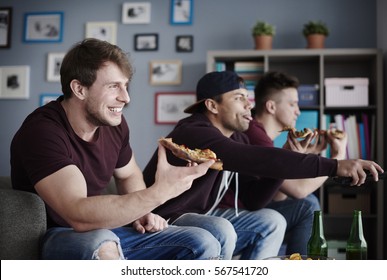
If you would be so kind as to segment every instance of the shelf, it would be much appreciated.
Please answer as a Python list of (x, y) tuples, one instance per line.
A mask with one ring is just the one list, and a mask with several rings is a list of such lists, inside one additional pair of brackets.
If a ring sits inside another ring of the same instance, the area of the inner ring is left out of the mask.
[[(215, 50), (207, 52), (207, 72), (215, 71), (215, 62), (224, 62), (227, 66), (227, 70), (233, 71), (234, 63), (238, 61), (258, 61), (263, 63), (263, 72), (272, 71), (281, 71), (296, 76), (302, 84), (317, 84), (319, 88), (317, 105), (309, 106), (299, 106), (302, 111), (314, 110), (318, 112), (318, 119), (320, 128), (325, 128), (326, 115), (342, 115), (345, 119), (351, 115), (356, 115), (356, 123), (361, 121), (365, 127), (366, 119), (361, 117), (365, 113), (368, 117), (370, 144), (369, 154), (372, 159), (384, 167), (384, 121), (383, 106), (384, 102), (383, 83), (383, 51), (376, 49), (276, 49), (274, 50)], [(337, 107), (325, 106), (325, 87), (324, 82), (325, 78), (350, 78), (364, 77), (369, 79), (368, 94), (368, 106)], [(369, 256), (374, 259), (383, 259), (383, 242), (387, 242), (383, 233), (384, 223), (384, 190), (383, 181), (372, 185), (370, 189), (370, 214), (363, 213), (363, 225), (367, 241), (369, 242)], [(326, 237), (346, 240), (352, 219), (352, 214), (328, 214), (328, 186), (322, 186), (319, 191), (319, 196), (326, 224)]]

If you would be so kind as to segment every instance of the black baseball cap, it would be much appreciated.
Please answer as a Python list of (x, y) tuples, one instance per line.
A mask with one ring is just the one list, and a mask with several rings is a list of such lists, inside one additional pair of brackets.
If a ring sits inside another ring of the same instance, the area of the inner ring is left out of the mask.
[(222, 94), (241, 88), (245, 88), (244, 85), (243, 79), (236, 74), (235, 72), (231, 71), (222, 71), (220, 72), (211, 72), (206, 74), (199, 80), (197, 85), (196, 92), (197, 102), (188, 107), (183, 111), (186, 113), (192, 113), (196, 112), (201, 103), (208, 99), (218, 95)]

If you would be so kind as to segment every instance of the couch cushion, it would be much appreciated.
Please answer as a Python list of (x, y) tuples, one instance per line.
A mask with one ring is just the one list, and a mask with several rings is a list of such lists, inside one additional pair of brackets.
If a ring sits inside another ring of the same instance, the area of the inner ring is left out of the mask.
[(11, 181), (11, 177), (9, 176), (0, 176), (0, 188), (11, 189), (12, 187)]
[(42, 200), (38, 195), (32, 193), (10, 189), (0, 188), (0, 259), (4, 260), (9, 259), (13, 260), (20, 259), (39, 259), (39, 240), (46, 230), (46, 214), (44, 202)]

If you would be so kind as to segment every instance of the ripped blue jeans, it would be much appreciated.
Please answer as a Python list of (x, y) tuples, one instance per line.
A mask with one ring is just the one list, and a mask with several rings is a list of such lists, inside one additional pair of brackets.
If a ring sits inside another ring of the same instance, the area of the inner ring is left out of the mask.
[(75, 232), (72, 228), (56, 227), (52, 228), (47, 231), (42, 241), (41, 256), (42, 259), (61, 260), (86, 260), (99, 259), (98, 253), (101, 246), (106, 242), (112, 241), (117, 243), (121, 259), (139, 260), (174, 259), (188, 260), (201, 259), (218, 259), (221, 252), (221, 247), (217, 239), (209, 232), (200, 228), (170, 226), (161, 232), (140, 234), (131, 227), (122, 227), (111, 230), (104, 229), (94, 230), (86, 232)]

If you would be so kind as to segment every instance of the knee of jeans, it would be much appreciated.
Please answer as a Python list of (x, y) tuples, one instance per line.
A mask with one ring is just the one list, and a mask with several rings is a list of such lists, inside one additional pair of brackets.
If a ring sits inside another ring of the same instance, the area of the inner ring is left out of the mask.
[(274, 210), (265, 208), (260, 210), (262, 215), (262, 212), (266, 212), (264, 213), (268, 221), (271, 221), (271, 225), (276, 228), (277, 231), (281, 231), (284, 233), (285, 233), (287, 225), (287, 222), (283, 215), (278, 212)]
[(216, 221), (217, 235), (216, 237), (220, 238), (219, 240), (223, 243), (232, 243), (232, 244), (236, 243), (237, 239), (237, 234), (234, 227), (231, 222), (226, 219), (222, 218), (220, 218), (220, 219)]
[(93, 253), (92, 259), (102, 260), (113, 259), (124, 259), (124, 258), (119, 238), (110, 230), (101, 229), (94, 231), (94, 236), (97, 247)]
[(94, 253), (93, 255), (93, 259), (102, 260), (116, 260), (123, 259), (122, 255), (120, 251), (119, 245), (117, 242), (113, 241), (104, 241), (97, 249)]

